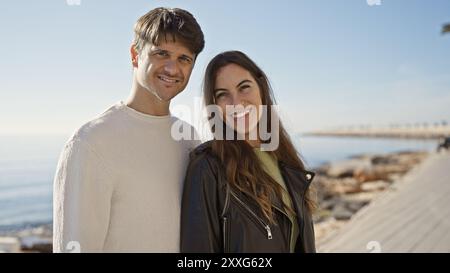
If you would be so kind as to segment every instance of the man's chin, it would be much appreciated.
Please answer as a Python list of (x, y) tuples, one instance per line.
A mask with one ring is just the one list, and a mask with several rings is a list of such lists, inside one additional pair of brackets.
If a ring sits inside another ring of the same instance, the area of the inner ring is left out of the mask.
[(181, 92), (181, 91), (179, 92), (157, 92), (153, 94), (160, 100), (165, 102), (169, 102)]

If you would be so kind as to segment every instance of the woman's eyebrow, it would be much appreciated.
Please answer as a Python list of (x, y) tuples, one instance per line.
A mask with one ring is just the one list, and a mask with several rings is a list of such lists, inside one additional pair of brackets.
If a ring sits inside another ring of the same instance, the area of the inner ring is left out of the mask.
[(219, 89), (214, 89), (214, 93), (217, 93), (219, 91), (229, 91), (227, 89), (223, 88), (217, 88)]
[(238, 85), (237, 83), (236, 87), (238, 87), (243, 84), (247, 82), (250, 83), (251, 83), (253, 82), (247, 79), (242, 80)]

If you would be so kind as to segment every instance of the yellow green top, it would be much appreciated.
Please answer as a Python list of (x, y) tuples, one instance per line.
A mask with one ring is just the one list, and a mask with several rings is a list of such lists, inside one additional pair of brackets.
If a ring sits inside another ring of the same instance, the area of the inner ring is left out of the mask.
[[(256, 155), (257, 155), (263, 165), (263, 167), (268, 174), (277, 182), (278, 182), (283, 189), (282, 194), (282, 198), (284, 203), (291, 209), (295, 211), (290, 197), (281, 173), (279, 168), (277, 160), (268, 153), (259, 149), (258, 147), (254, 149)], [(288, 216), (291, 223), (291, 232), (290, 245), (291, 247), (290, 252), (293, 253), (295, 249), (295, 245), (299, 234), (299, 229), (296, 217), (297, 216), (288, 211), (284, 211)]]

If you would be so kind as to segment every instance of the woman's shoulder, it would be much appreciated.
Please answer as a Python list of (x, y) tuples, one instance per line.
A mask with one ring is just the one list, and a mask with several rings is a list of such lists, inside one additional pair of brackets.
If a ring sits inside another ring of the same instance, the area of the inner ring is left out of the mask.
[(212, 163), (220, 165), (220, 161), (216, 154), (214, 154), (212, 147), (214, 140), (210, 140), (203, 143), (199, 145), (193, 150), (190, 152), (190, 156), (189, 157), (191, 162), (195, 160), (206, 160), (211, 162)]
[(191, 167), (196, 166), (200, 166), (203, 168), (207, 167), (213, 170), (219, 169), (221, 165), (219, 160), (217, 156), (213, 153), (212, 148), (212, 144), (214, 140), (210, 140), (201, 144), (198, 146), (192, 151), (190, 153), (189, 159)]
[(198, 155), (204, 153), (209, 152), (211, 151), (211, 147), (213, 142), (213, 140), (209, 140), (211, 141), (207, 141), (203, 143), (202, 143), (195, 148), (191, 153), (191, 157), (193, 155)]
[(224, 175), (224, 168), (221, 162), (217, 156), (213, 152), (211, 147), (212, 141), (208, 141), (197, 146), (190, 154), (189, 162), (187, 170), (187, 174), (186, 178), (189, 185), (195, 185), (203, 187), (207, 185), (209, 189), (212, 185), (214, 189), (215, 188), (220, 188), (224, 187), (225, 179), (223, 179)]

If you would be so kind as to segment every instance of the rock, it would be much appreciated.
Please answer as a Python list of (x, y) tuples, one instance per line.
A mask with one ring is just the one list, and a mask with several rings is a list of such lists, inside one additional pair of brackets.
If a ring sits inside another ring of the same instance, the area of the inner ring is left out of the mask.
[(323, 209), (327, 210), (331, 209), (337, 205), (337, 204), (342, 202), (341, 198), (338, 196), (333, 196), (333, 197), (326, 200), (324, 200), (319, 204), (321, 209)]
[(21, 247), (23, 251), (32, 252), (48, 253), (52, 253), (53, 249), (52, 248), (52, 239), (50, 238), (44, 238), (37, 236), (27, 236), (29, 237), (25, 237), (21, 238)]
[(371, 199), (365, 200), (360, 200), (347, 198), (346, 200), (345, 195), (341, 197), (336, 196), (327, 200), (322, 201), (319, 205), (320, 205), (320, 210), (316, 216), (322, 220), (326, 219), (326, 216), (330, 216), (330, 210), (331, 212), (331, 216), (333, 216), (337, 219), (347, 219), (351, 215), (347, 212), (353, 214), (363, 207), (369, 203)]
[(351, 218), (353, 214), (369, 203), (372, 199), (366, 200), (349, 199), (351, 198), (344, 199), (344, 195), (342, 199), (330, 199), (326, 205), (327, 206), (327, 210), (331, 210), (331, 214), (335, 219), (342, 220), (347, 220)]
[(350, 201), (352, 202), (347, 202), (346, 205), (347, 209), (351, 211), (353, 214), (360, 210), (363, 207), (369, 203), (371, 201)]
[(388, 177), (388, 182), (392, 182), (391, 183), (398, 180), (403, 176), (399, 174), (390, 174)]
[(379, 168), (372, 168), (368, 169), (360, 169), (356, 170), (354, 175), (355, 179), (361, 183), (367, 182), (370, 181), (382, 180), (386, 180), (388, 179), (388, 175), (383, 169)]
[(360, 184), (355, 179), (351, 178), (340, 179), (332, 178), (326, 178), (322, 177), (315, 182), (314, 189), (316, 193), (317, 200), (321, 202), (340, 195), (344, 194), (360, 192)]
[(400, 156), (408, 156), (408, 157), (419, 154), (422, 154), (422, 152), (408, 151), (399, 151), (395, 153), (393, 153), (393, 155)]
[(409, 152), (405, 152), (403, 153), (398, 153), (396, 156), (396, 158), (399, 164), (410, 166), (412, 166), (422, 161), (428, 154), (427, 152), (415, 152), (407, 153)]
[(333, 168), (328, 171), (328, 175), (332, 177), (339, 178), (344, 178), (353, 177), (354, 173), (354, 169), (352, 168), (345, 169), (343, 168)]
[(315, 237), (316, 241), (320, 241), (322, 239), (327, 238), (325, 237), (334, 231), (335, 231), (341, 228), (348, 221), (340, 221), (333, 218), (330, 218), (325, 221), (318, 223), (315, 222), (314, 225)]
[(316, 223), (322, 222), (328, 220), (326, 219), (332, 218), (332, 215), (330, 210), (324, 209), (318, 209), (314, 211), (313, 216), (313, 222)]
[(338, 180), (333, 183), (329, 186), (328, 190), (336, 194), (345, 194), (361, 192), (360, 184), (355, 179), (351, 178), (345, 178), (347, 179)]
[(328, 173), (330, 166), (331, 165), (325, 164), (327, 165), (323, 165), (314, 169), (313, 168), (313, 173), (314, 171), (316, 175), (315, 178), (315, 180), (318, 175), (326, 175)]
[(375, 197), (379, 195), (380, 192), (359, 192), (361, 193), (357, 193), (345, 195), (341, 197), (343, 201), (348, 202), (363, 202), (368, 203), (372, 201)]
[(327, 175), (333, 177), (338, 178), (342, 178), (353, 177), (355, 169), (363, 169), (370, 168), (371, 164), (370, 160), (352, 159), (351, 160), (347, 160), (335, 163), (329, 167)]
[(353, 213), (348, 209), (347, 208), (344, 203), (340, 203), (334, 207), (332, 211), (332, 214), (335, 219), (340, 220), (348, 220), (352, 217)]
[(382, 165), (397, 163), (397, 160), (393, 157), (389, 155), (385, 156), (374, 156), (371, 158), (371, 162), (374, 166), (375, 165), (384, 164)]
[(366, 192), (369, 191), (369, 192), (374, 191), (381, 191), (389, 187), (390, 183), (387, 182), (382, 180), (379, 180), (375, 181), (367, 182), (361, 185), (361, 190)]
[(53, 229), (52, 224), (45, 224), (39, 226), (22, 229), (17, 232), (16, 233), (17, 237), (21, 237), (19, 238), (31, 236), (46, 237), (52, 237)]
[(399, 164), (392, 164), (390, 165), (378, 166), (374, 168), (374, 171), (377, 173), (382, 173), (383, 175), (387, 175), (395, 173), (403, 174), (407, 172), (412, 166), (405, 165)]
[(14, 237), (0, 237), (0, 253), (16, 253), (20, 252), (20, 242), (18, 238)]

